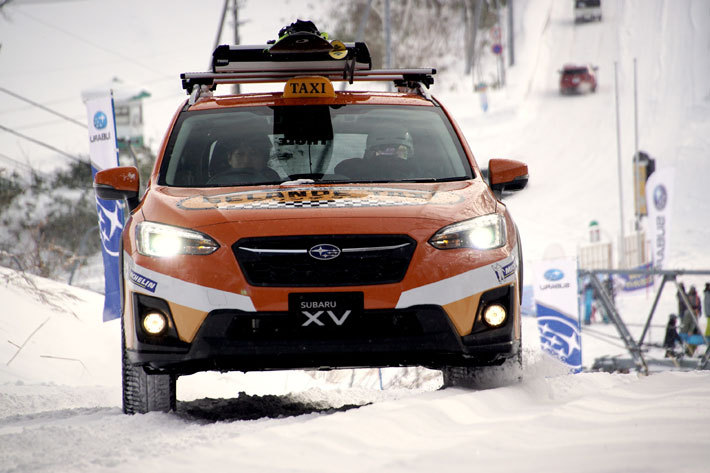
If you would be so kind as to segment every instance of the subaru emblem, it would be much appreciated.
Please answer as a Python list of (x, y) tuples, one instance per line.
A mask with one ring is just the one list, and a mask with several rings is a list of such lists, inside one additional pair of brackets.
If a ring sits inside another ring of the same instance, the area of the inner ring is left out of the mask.
[(108, 123), (108, 119), (105, 113), (101, 111), (97, 111), (99, 112), (96, 112), (93, 118), (93, 122), (94, 126), (97, 130), (100, 130), (105, 129)]
[(653, 199), (655, 207), (660, 211), (666, 207), (668, 199), (668, 194), (666, 188), (660, 183), (654, 190), (653, 195)]
[(544, 278), (548, 280), (549, 281), (557, 281), (563, 278), (564, 274), (561, 270), (553, 268), (548, 270), (544, 273)]
[(331, 260), (339, 256), (341, 252), (339, 248), (333, 245), (329, 244), (319, 244), (310, 248), (309, 255), (314, 258), (320, 260)]

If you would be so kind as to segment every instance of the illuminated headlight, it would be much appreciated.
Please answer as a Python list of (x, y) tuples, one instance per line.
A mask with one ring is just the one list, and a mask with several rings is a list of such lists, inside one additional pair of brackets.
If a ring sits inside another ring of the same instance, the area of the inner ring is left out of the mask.
[(443, 228), (436, 233), (428, 242), (438, 249), (471, 248), (482, 250), (486, 250), (498, 248), (504, 245), (506, 241), (506, 226), (504, 217), (499, 214), (489, 214), (453, 224)]
[(483, 319), (489, 326), (493, 327), (497, 327), (502, 325), (505, 321), (507, 316), (506, 311), (504, 307), (498, 304), (494, 304), (486, 307), (483, 313)]
[(146, 332), (152, 335), (158, 335), (162, 333), (165, 329), (167, 325), (166, 319), (164, 315), (158, 312), (150, 312), (143, 317), (142, 324)]
[(137, 224), (137, 244), (139, 253), (146, 256), (168, 257), (178, 255), (209, 255), (218, 249), (219, 245), (210, 237), (197, 231), (148, 221)]

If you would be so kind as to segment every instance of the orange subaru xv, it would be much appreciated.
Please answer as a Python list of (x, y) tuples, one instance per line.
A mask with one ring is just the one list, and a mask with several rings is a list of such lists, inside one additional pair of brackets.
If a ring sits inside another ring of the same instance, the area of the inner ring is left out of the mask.
[[(94, 187), (101, 198), (126, 199), (130, 213), (122, 237), (122, 332), (124, 413), (175, 409), (176, 377), (206, 370), (237, 371), (359, 367), (423, 366), (443, 371), (445, 385), (463, 385), (495, 366), (521, 363), (521, 246), (516, 226), (499, 196), (525, 187), (528, 167), (517, 161), (491, 158), (485, 180), (458, 126), (441, 103), (427, 94), (434, 69), (373, 70), (365, 43), (338, 44), (339, 55), (323, 51), (268, 52), (268, 46), (220, 46), (214, 51), (212, 72), (182, 74), (189, 99), (179, 107), (169, 127), (144, 194), (139, 196), (138, 171), (132, 167), (112, 168), (96, 173)], [(217, 96), (212, 93), (219, 84), (277, 82), (276, 92)], [(333, 81), (354, 82), (378, 80), (395, 84), (396, 92), (336, 91)]]

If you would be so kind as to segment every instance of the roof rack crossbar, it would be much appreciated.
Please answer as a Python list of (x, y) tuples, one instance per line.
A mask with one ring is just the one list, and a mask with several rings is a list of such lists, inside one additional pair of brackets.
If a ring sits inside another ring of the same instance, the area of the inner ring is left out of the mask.
[(432, 68), (422, 68), (420, 69), (391, 69), (369, 70), (354, 70), (349, 74), (338, 71), (311, 69), (284, 71), (267, 71), (223, 72), (189, 72), (181, 74), (183, 88), (189, 93), (193, 90), (195, 85), (203, 85), (212, 90), (219, 84), (259, 83), (283, 82), (294, 77), (309, 75), (317, 75), (325, 77), (332, 81), (346, 81), (352, 84), (355, 81), (395, 81), (396, 85), (405, 84), (411, 88), (413, 84), (422, 83), (427, 87), (433, 83), (433, 75), (437, 70)]

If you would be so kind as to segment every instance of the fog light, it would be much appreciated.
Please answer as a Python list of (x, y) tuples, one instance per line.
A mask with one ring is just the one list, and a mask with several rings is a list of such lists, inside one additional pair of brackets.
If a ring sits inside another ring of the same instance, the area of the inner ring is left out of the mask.
[(498, 304), (494, 304), (485, 308), (483, 315), (483, 319), (488, 325), (492, 327), (496, 327), (500, 326), (505, 322), (507, 315), (506, 311), (504, 307)]
[(158, 335), (164, 331), (167, 325), (166, 317), (162, 313), (156, 312), (148, 312), (143, 318), (142, 325), (146, 332), (152, 335)]

